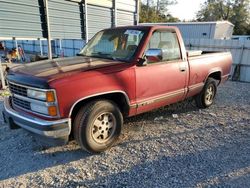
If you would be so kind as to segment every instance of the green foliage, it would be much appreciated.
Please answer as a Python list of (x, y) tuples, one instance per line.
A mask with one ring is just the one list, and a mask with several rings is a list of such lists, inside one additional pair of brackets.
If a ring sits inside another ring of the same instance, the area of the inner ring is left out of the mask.
[(201, 10), (197, 13), (197, 21), (214, 21), (227, 20), (231, 22), (235, 25), (234, 34), (241, 35), (250, 34), (250, 14), (249, 16), (250, 8), (250, 0), (206, 0), (206, 1), (202, 6)]
[(148, 0), (145, 2), (141, 2), (140, 7), (140, 22), (143, 23), (147, 23), (166, 22), (176, 22), (180, 21), (179, 19), (174, 17), (170, 14), (168, 14), (168, 6), (176, 3), (176, 1), (168, 0), (158, 0), (156, 1), (152, 0)]

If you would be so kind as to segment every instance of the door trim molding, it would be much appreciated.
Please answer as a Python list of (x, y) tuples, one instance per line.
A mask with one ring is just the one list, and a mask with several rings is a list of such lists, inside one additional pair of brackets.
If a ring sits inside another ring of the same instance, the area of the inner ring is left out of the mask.
[(204, 85), (203, 81), (202, 83), (195, 84), (191, 85), (188, 87), (190, 92), (191, 91), (198, 89), (202, 89)]
[(138, 102), (136, 106), (137, 108), (148, 105), (159, 102), (164, 101), (171, 98), (181, 95), (184, 95), (185, 94), (185, 90), (184, 88), (182, 89), (171, 92), (168, 93), (154, 98), (152, 99), (148, 99)]

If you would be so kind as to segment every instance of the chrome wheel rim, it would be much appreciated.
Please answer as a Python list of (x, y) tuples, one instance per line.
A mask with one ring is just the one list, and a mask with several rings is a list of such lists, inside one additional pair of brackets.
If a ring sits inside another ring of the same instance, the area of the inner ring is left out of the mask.
[(93, 122), (92, 127), (91, 133), (94, 140), (98, 143), (104, 143), (108, 141), (109, 139), (113, 137), (116, 127), (116, 120), (113, 114), (108, 112), (106, 112), (97, 116)]
[(214, 97), (215, 93), (215, 89), (213, 85), (209, 85), (207, 88), (206, 92), (205, 93), (205, 103), (208, 105), (212, 104), (213, 102)]

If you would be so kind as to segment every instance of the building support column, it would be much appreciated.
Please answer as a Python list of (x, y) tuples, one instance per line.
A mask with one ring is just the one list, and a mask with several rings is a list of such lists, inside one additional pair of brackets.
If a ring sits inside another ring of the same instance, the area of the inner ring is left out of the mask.
[(113, 0), (112, 3), (113, 3), (113, 7), (112, 12), (113, 10), (113, 14), (112, 23), (113, 21), (112, 25), (113, 27), (117, 27), (118, 23), (117, 25), (117, 4), (116, 0)]
[(135, 19), (134, 17), (135, 21), (135, 25), (139, 25), (139, 16), (140, 18), (139, 11), (140, 1), (138, 0), (136, 0), (136, 8)]
[(85, 22), (85, 37), (86, 43), (87, 43), (89, 39), (88, 34), (88, 11), (87, 4), (87, 0), (85, 0), (84, 3), (84, 8)]
[(52, 59), (52, 53), (51, 40), (50, 25), (49, 15), (48, 0), (43, 1), (45, 2), (45, 12), (46, 16), (47, 28), (47, 34), (48, 36), (47, 35), (48, 50), (48, 59)]

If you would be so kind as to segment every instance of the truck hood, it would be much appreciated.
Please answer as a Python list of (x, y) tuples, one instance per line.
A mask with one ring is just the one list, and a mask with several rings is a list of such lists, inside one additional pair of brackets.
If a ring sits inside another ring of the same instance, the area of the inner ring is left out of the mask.
[(61, 58), (50, 60), (40, 61), (32, 63), (16, 66), (10, 69), (7, 78), (10, 81), (15, 82), (20, 84), (29, 85), (34, 87), (38, 87), (47, 88), (48, 86), (48, 82), (65, 76), (69, 76), (74, 74), (80, 72), (101, 68), (113, 65), (121, 64), (122, 62), (111, 60), (98, 58), (94, 58), (79, 56), (75, 57)]

